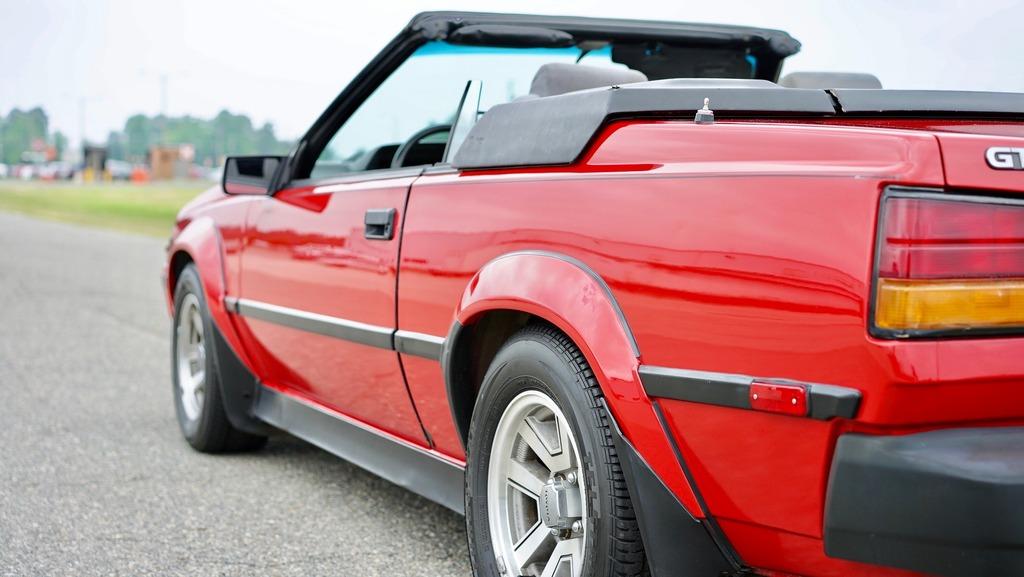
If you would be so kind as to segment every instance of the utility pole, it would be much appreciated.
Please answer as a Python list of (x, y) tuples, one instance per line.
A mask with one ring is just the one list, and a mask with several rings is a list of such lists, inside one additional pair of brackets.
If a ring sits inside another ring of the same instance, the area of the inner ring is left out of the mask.
[(160, 75), (161, 103), (161, 113), (166, 116), (167, 112), (167, 74), (165, 73)]
[(80, 139), (82, 153), (84, 158), (86, 143), (86, 97), (80, 96), (78, 100), (79, 123)]
[(161, 145), (166, 145), (167, 143), (166, 131), (167, 121), (167, 88), (168, 80), (166, 72), (160, 75), (160, 111), (161, 117), (160, 135)]

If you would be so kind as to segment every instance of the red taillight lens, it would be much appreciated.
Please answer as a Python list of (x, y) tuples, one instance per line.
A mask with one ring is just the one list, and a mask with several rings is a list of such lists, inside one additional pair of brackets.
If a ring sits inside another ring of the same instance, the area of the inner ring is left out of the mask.
[(1024, 205), (999, 199), (923, 194), (919, 195), (889, 195), (884, 199), (878, 254), (874, 328), (899, 336), (947, 331), (963, 331), (1001, 329), (1024, 327)]
[(906, 279), (971, 278), (975, 279), (1024, 277), (1024, 206), (921, 198), (891, 197), (886, 200), (878, 274), (882, 278)]

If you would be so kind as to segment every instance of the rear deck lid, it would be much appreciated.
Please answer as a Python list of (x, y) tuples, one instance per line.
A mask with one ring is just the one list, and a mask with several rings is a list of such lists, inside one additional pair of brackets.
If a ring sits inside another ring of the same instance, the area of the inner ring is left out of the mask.
[(951, 188), (1002, 191), (1024, 195), (1024, 137), (944, 133), (937, 133), (937, 137), (941, 149), (947, 185)]

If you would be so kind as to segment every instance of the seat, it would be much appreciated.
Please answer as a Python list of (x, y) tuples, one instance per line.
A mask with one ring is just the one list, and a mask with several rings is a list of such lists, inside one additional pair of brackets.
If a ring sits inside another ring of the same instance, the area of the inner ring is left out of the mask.
[(546, 63), (539, 68), (531, 83), (530, 94), (539, 97), (552, 96), (581, 90), (647, 81), (647, 77), (641, 72), (626, 68), (610, 68), (564, 63)]

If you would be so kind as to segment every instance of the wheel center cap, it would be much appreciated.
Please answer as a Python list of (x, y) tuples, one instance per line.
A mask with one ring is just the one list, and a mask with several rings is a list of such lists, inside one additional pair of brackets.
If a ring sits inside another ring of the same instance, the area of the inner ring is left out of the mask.
[(550, 529), (566, 530), (571, 528), (573, 521), (582, 517), (582, 507), (580, 493), (578, 488), (561, 479), (554, 479), (547, 482), (542, 489), (538, 505), (542, 522)]

